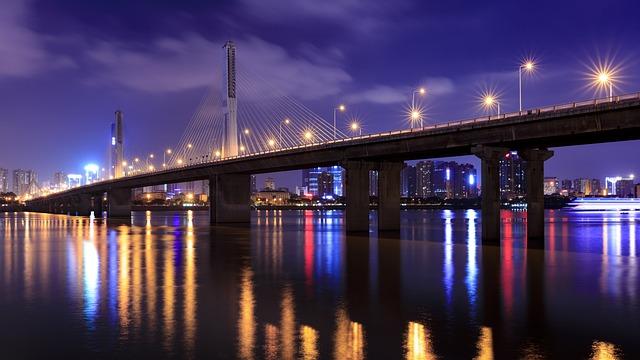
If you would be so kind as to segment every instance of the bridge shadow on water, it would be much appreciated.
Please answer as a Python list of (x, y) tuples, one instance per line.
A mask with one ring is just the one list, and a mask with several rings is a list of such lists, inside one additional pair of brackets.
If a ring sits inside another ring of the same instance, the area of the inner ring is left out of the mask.
[(64, 352), (73, 357), (200, 358), (405, 359), (452, 358), (637, 358), (640, 354), (637, 336), (640, 325), (636, 239), (640, 214), (546, 212), (546, 250), (526, 248), (524, 213), (503, 212), (501, 246), (481, 245), (479, 212), (471, 210), (445, 210), (403, 211), (400, 232), (345, 235), (342, 211), (269, 211), (254, 212), (251, 226), (209, 226), (206, 212), (134, 213), (131, 223), (54, 215), (21, 213), (0, 215), (0, 294), (0, 347), (8, 358), (41, 357)]

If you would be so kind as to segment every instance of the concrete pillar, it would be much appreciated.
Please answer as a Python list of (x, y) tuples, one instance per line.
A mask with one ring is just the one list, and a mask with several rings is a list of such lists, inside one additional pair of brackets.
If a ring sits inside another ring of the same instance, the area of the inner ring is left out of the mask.
[(92, 209), (96, 218), (100, 218), (103, 217), (103, 198), (104, 194), (100, 193), (101, 194), (94, 194), (92, 197)]
[(224, 223), (250, 223), (250, 174), (218, 174), (210, 177), (209, 183), (210, 221), (212, 225)]
[(131, 188), (116, 188), (109, 190), (108, 195), (108, 218), (131, 218)]
[(544, 248), (544, 162), (553, 156), (553, 152), (546, 149), (526, 149), (519, 152), (520, 156), (526, 161), (525, 173), (527, 190), (527, 246), (530, 248)]
[(347, 161), (342, 165), (345, 169), (346, 216), (345, 217), (346, 222), (345, 226), (347, 232), (369, 232), (369, 173), (374, 167), (372, 163), (360, 161)]
[(71, 209), (71, 215), (80, 216), (90, 216), (92, 209), (92, 202), (91, 195), (87, 194), (81, 194), (83, 195), (78, 195), (72, 198)]
[(502, 148), (483, 146), (477, 146), (472, 149), (473, 154), (481, 159), (481, 208), (482, 220), (481, 224), (482, 228), (482, 242), (486, 244), (500, 244), (500, 198), (499, 175), (499, 161), (508, 151), (508, 149)]
[(382, 162), (379, 167), (378, 174), (378, 229), (381, 231), (395, 231), (400, 230), (400, 191), (401, 193), (400, 179), (403, 162)]

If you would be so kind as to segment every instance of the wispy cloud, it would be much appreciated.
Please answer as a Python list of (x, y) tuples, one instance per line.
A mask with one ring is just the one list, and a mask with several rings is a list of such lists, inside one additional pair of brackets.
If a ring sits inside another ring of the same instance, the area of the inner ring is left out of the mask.
[(47, 49), (46, 37), (32, 30), (27, 24), (27, 1), (21, 0), (5, 0), (2, 4), (2, 9), (0, 13), (0, 77), (29, 77), (48, 70), (74, 66), (74, 61), (69, 57), (53, 53)]
[[(399, 87), (395, 87), (383, 85), (377, 85), (372, 88), (350, 94), (346, 97), (347, 101), (354, 103), (362, 103), (364, 102), (380, 104), (394, 104), (407, 102), (411, 95), (413, 89), (405, 86)], [(436, 78), (426, 78), (421, 83), (427, 90), (428, 96), (437, 96), (451, 94), (454, 90), (454, 84), (452, 80), (448, 78), (438, 77)]]
[[(103, 74), (96, 83), (122, 86), (132, 89), (149, 92), (172, 92), (210, 86), (220, 74), (221, 66), (223, 40), (217, 41), (208, 40), (197, 34), (191, 33), (180, 37), (159, 39), (145, 48), (132, 48), (123, 43), (103, 42), (87, 52), (89, 58), (98, 66), (102, 67)], [(281, 47), (254, 37), (236, 42), (239, 63), (257, 73), (271, 85), (284, 93), (306, 99), (317, 98), (338, 93), (342, 90), (344, 84), (351, 82), (351, 77), (338, 65), (326, 59), (318, 58), (314, 61), (304, 58), (294, 56)]]

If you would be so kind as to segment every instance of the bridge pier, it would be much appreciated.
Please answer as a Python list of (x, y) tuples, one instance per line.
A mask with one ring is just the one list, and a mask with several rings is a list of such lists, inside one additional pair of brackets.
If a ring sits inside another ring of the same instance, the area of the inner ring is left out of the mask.
[(499, 174), (499, 161), (509, 150), (505, 148), (483, 146), (479, 145), (472, 148), (472, 153), (481, 159), (481, 214), (482, 242), (486, 244), (500, 244), (500, 197)]
[(528, 149), (519, 151), (520, 156), (527, 162), (525, 172), (527, 191), (527, 247), (544, 249), (544, 162), (553, 156), (554, 152), (543, 148), (541, 149)]
[[(401, 186), (400, 181), (403, 162), (385, 162), (380, 163), (378, 174), (378, 231), (396, 231), (400, 230), (400, 202)], [(368, 193), (367, 200), (368, 202)]]
[(70, 211), (72, 215), (79, 216), (90, 216), (92, 209), (92, 200), (91, 195), (86, 194), (82, 194), (73, 197), (71, 203), (71, 207)]
[(116, 188), (108, 191), (108, 209), (107, 214), (108, 218), (131, 218), (131, 188)]
[(219, 174), (209, 177), (210, 224), (213, 225), (225, 223), (246, 223), (250, 222), (250, 174)]
[(369, 172), (375, 168), (374, 164), (370, 162), (360, 161), (346, 161), (343, 165), (345, 172), (346, 212), (345, 220), (346, 222), (345, 227), (347, 232), (369, 232)]

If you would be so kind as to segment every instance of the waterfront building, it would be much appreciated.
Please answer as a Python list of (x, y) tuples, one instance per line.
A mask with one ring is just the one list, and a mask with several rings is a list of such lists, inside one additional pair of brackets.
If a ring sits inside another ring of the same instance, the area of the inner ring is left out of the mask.
[(544, 180), (544, 195), (551, 195), (560, 193), (559, 181), (557, 177), (545, 177)]
[(407, 165), (405, 163), (405, 167), (401, 170), (401, 195), (405, 197), (415, 197), (417, 194), (417, 180), (416, 176), (417, 172), (415, 166)]
[(323, 171), (318, 177), (318, 196), (323, 197), (333, 197), (333, 190), (334, 186), (333, 182), (333, 175), (325, 171)]
[(27, 195), (31, 191), (37, 186), (37, 176), (34, 170), (30, 170), (17, 169), (13, 171), (13, 191), (17, 196), (21, 197)]
[(591, 196), (592, 194), (592, 190), (591, 186), (592, 184), (591, 179), (581, 178), (579, 178), (574, 180), (573, 184), (574, 194), (577, 196)]
[(0, 168), (0, 193), (5, 193), (9, 192), (8, 179), (9, 173), (8, 169), (4, 168)]
[(333, 183), (333, 190), (331, 195), (336, 196), (343, 196), (343, 189), (344, 169), (339, 166), (331, 166), (329, 167), (316, 167), (308, 169), (304, 169), (302, 172), (302, 186), (307, 188), (309, 194), (316, 196), (319, 195), (318, 190), (318, 177), (322, 172), (326, 172), (332, 175)]
[(82, 185), (82, 180), (83, 176), (79, 174), (68, 174), (67, 177), (67, 188), (73, 188), (78, 187)]
[(426, 161), (419, 161), (416, 165), (416, 195), (423, 198), (430, 197), (434, 196), (433, 175), (435, 166), (433, 161), (428, 160)]
[(286, 191), (272, 190), (265, 190), (257, 192), (251, 196), (251, 200), (257, 205), (282, 205), (287, 203), (290, 198), (290, 193)]
[(525, 174), (526, 162), (520, 157), (516, 151), (510, 151), (499, 161), (499, 177), (501, 198), (512, 199), (518, 197), (526, 196), (526, 179)]
[(270, 177), (267, 177), (264, 182), (264, 190), (276, 190), (276, 186), (274, 178)]

